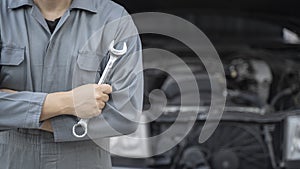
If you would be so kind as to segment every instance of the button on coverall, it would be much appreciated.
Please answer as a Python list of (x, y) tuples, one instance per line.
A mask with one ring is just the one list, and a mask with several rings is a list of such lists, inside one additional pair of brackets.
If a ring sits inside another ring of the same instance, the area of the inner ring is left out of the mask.
[[(109, 150), (109, 137), (132, 133), (137, 127), (137, 120), (142, 108), (143, 83), (142, 66), (141, 43), (132, 19), (124, 9), (110, 0), (73, 0), (71, 5), (61, 18), (54, 32), (51, 34), (46, 22), (38, 7), (34, 4), (33, 0), (0, 0), (0, 89), (13, 89), (18, 93), (10, 93), (0, 92), (0, 169), (111, 169), (111, 163)], [(53, 133), (40, 130), (42, 124), (39, 120), (45, 98), (48, 93), (68, 91), (85, 84), (92, 84), (98, 81), (109, 57), (108, 46), (112, 40), (116, 40), (115, 48), (122, 49), (123, 41), (127, 43), (128, 49), (127, 53), (117, 60), (106, 82), (112, 86), (113, 91), (101, 115), (90, 120), (88, 136), (79, 139), (72, 135), (72, 126), (78, 122), (78, 118), (71, 116), (58, 116), (51, 119)]]

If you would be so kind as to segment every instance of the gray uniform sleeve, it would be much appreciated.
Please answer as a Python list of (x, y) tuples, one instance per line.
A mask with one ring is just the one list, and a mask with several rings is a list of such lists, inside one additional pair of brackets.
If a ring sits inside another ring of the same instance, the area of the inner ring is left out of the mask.
[(133, 132), (137, 129), (137, 121), (139, 120), (139, 116), (142, 110), (143, 98), (143, 75), (141, 43), (139, 36), (136, 33), (134, 36), (123, 38), (124, 34), (132, 28), (133, 24), (132, 20), (127, 23), (121, 23), (115, 38), (119, 42), (116, 48), (122, 48), (123, 42), (126, 41), (128, 48), (127, 53), (118, 60), (113, 69), (112, 75), (108, 77), (109, 81), (113, 88), (113, 92), (110, 97), (110, 99), (105, 108), (100, 116), (90, 120), (88, 126), (88, 136), (80, 139), (73, 136), (72, 133), (72, 128), (74, 124), (78, 122), (78, 119), (72, 116), (68, 116), (56, 117), (51, 120), (54, 133), (54, 137), (56, 142), (76, 141), (94, 138), (101, 138), (129, 134)]
[[(42, 111), (42, 107), (45, 99), (47, 95), (46, 93), (21, 92), (11, 94), (3, 92), (0, 92), (0, 130), (5, 130), (15, 128), (23, 128), (36, 129), (40, 128), (41, 123), (39, 121), (40, 116)], [(2, 44), (1, 40), (0, 42), (0, 46)], [(0, 80), (0, 87), (2, 82)], [(0, 55), (0, 61), (1, 59), (1, 53)], [(0, 64), (0, 70), (2, 69)], [(0, 35), (0, 40), (1, 38), (1, 33)]]
[(39, 119), (42, 111), (42, 107), (46, 96), (48, 94), (42, 93), (24, 92), (20, 92), (12, 94), (9, 94), (4, 92), (0, 92), (0, 128), (1, 130), (14, 128), (23, 128), (36, 129), (40, 128), (40, 124)]

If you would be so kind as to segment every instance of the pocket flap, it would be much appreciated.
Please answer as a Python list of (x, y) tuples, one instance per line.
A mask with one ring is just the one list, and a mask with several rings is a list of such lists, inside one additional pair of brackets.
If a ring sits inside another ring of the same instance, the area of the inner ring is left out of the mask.
[(100, 61), (101, 61), (103, 57), (99, 56), (95, 54), (87, 53), (79, 53), (77, 61), (77, 63), (80, 69), (88, 71), (97, 71), (99, 69), (100, 65)]
[(21, 64), (24, 60), (25, 50), (21, 48), (6, 47), (2, 47), (1, 51), (0, 60), (0, 65), (17, 66)]

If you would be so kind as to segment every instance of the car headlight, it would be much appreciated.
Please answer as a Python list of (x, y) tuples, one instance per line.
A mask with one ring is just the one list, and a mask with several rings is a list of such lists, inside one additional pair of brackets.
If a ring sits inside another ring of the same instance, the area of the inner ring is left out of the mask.
[(291, 116), (287, 118), (286, 123), (286, 127), (285, 132), (286, 134), (285, 139), (285, 157), (287, 161), (291, 161), (300, 160), (300, 116)]

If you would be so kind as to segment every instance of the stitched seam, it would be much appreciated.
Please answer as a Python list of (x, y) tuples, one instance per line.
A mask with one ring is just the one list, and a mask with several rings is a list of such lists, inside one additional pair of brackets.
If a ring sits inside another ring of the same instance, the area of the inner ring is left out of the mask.
[[(23, 125), (23, 128), (26, 128), (26, 126), (28, 119), (29, 113), (32, 113), (30, 112), (31, 108), (32, 105), (30, 101), (29, 102), (28, 109), (26, 113), (25, 122)], [(30, 98), (31, 101), (33, 98), (33, 93)]]

